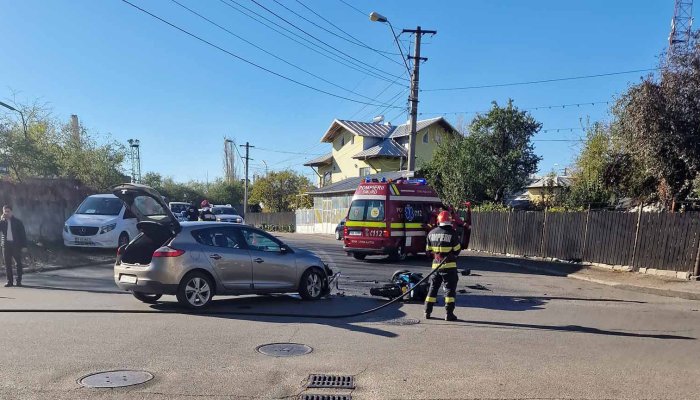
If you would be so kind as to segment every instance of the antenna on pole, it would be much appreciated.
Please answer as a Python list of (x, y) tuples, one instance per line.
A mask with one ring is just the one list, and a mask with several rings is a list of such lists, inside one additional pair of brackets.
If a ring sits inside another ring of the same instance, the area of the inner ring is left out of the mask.
[(692, 26), (693, 18), (692, 16), (693, 0), (675, 0), (674, 15), (671, 24), (671, 31), (669, 35), (669, 56), (675, 54), (682, 54), (688, 50), (692, 39)]
[(131, 170), (131, 183), (141, 183), (141, 171), (140, 148), (140, 141), (137, 139), (129, 139), (128, 142), (130, 146)]

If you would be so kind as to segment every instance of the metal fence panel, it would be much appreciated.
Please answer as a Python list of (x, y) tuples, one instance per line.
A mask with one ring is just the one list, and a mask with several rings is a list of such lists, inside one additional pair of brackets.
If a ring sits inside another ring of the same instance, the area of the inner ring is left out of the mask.
[(579, 261), (583, 259), (584, 240), (586, 225), (586, 212), (572, 212), (570, 213), (556, 212), (547, 214), (544, 243), (544, 253), (545, 257), (551, 257), (563, 260), (574, 260)]
[(544, 225), (545, 218), (545, 214), (541, 212), (522, 211), (520, 212), (512, 212), (510, 216), (510, 221), (508, 227), (508, 240), (506, 248), (506, 253), (530, 256), (542, 256), (541, 248)]
[(648, 268), (668, 270), (678, 272), (692, 272), (694, 265), (700, 238), (700, 217), (694, 213), (675, 214), (663, 213), (643, 213), (640, 220), (640, 224), (637, 247), (634, 263), (635, 268)]

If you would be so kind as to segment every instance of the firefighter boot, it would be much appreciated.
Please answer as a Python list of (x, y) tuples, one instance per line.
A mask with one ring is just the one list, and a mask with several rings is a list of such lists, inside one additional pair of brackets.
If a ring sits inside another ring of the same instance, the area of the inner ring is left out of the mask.
[(426, 302), (425, 305), (425, 317), (426, 319), (430, 319), (431, 318), (431, 314), (433, 310), (433, 304), (435, 303), (430, 302)]
[(454, 301), (446, 304), (446, 312), (445, 321), (454, 321), (458, 320), (458, 319), (454, 313), (455, 305)]

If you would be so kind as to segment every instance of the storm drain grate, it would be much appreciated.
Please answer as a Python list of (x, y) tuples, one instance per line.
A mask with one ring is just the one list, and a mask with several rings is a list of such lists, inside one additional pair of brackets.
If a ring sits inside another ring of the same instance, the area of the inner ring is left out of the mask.
[(304, 394), (298, 399), (303, 400), (352, 400), (352, 396), (350, 395), (327, 394)]
[(312, 374), (309, 378), (309, 383), (307, 384), (307, 388), (332, 388), (355, 389), (354, 376), (336, 375)]

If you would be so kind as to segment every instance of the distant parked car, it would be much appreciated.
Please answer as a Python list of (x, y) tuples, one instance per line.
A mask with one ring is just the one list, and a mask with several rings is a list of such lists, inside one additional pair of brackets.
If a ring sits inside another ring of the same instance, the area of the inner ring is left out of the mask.
[(189, 209), (190, 204), (185, 202), (169, 202), (168, 205), (172, 213), (177, 217), (179, 221), (183, 221), (187, 220), (186, 214), (188, 207)]
[(336, 240), (342, 240), (344, 237), (345, 219), (342, 219), (338, 224), (335, 229), (335, 236)]
[(231, 206), (227, 205), (226, 206), (220, 205), (215, 205), (212, 207), (212, 211), (216, 217), (216, 222), (224, 222), (244, 224), (244, 219), (240, 215), (236, 209)]
[(121, 200), (112, 194), (99, 194), (87, 197), (80, 205), (72, 216), (65, 222), (62, 235), (65, 246), (74, 247), (89, 247), (116, 248), (127, 243), (138, 234), (136, 216), (129, 211)]
[(214, 295), (232, 295), (298, 292), (304, 300), (317, 300), (330, 293), (330, 280), (334, 274), (319, 257), (310, 251), (292, 248), (266, 232), (253, 227), (237, 224), (224, 224), (213, 222), (178, 222), (154, 189), (147, 186), (134, 184), (124, 184), (114, 188), (114, 193), (122, 199), (139, 219), (138, 226), (141, 232), (133, 241), (119, 249), (114, 269), (114, 280), (121, 289), (131, 291), (138, 300), (148, 303), (157, 302), (163, 294), (176, 295), (178, 301), (186, 307), (200, 309), (209, 305)]

